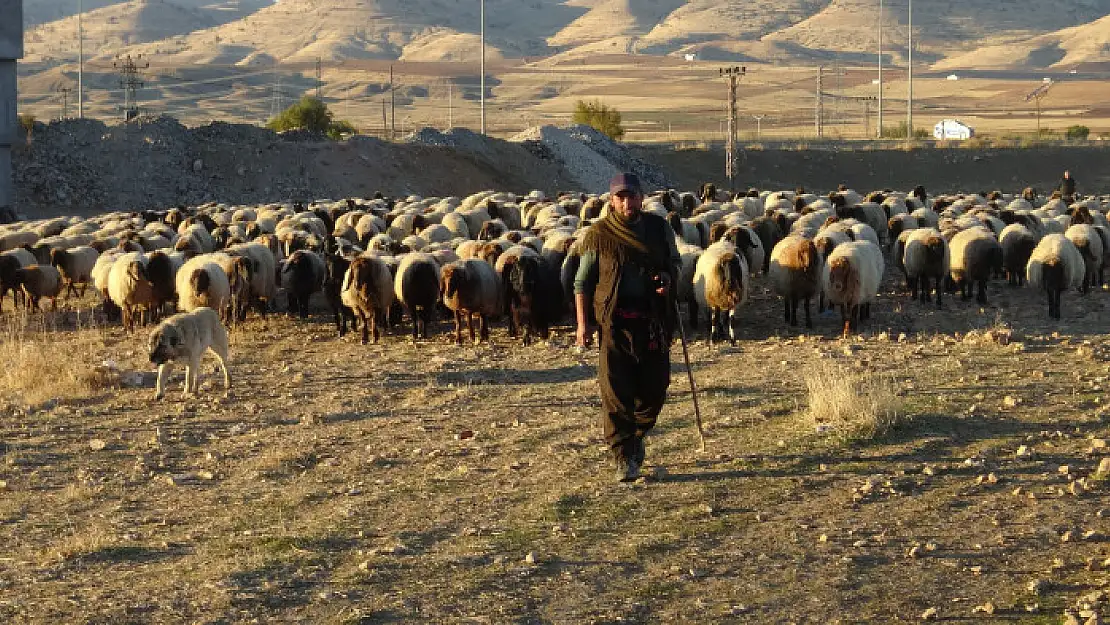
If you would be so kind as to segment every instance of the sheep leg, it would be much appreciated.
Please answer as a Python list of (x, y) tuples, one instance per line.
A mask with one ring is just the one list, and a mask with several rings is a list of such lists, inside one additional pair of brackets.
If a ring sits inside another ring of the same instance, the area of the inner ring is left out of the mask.
[[(365, 313), (359, 309), (358, 314), (361, 324), (361, 344), (364, 345), (368, 344), (370, 328)], [(376, 326), (375, 328), (375, 334), (376, 332)]]
[(942, 304), (942, 297), (941, 278), (934, 278), (935, 285), (936, 301), (937, 309), (941, 308)]
[(187, 398), (190, 396), (193, 383), (193, 379), (197, 372), (190, 361), (185, 367), (185, 379), (182, 397)]
[[(489, 333), (488, 322), (487, 318), (485, 314), (479, 314), (480, 337), (481, 341), (488, 342), (489, 338)], [(472, 334), (473, 337), (473, 331)]]
[(421, 313), (422, 317), (421, 326), (421, 334), (423, 339), (428, 339), (429, 335), (429, 330), (428, 329), (433, 320), (434, 309), (431, 307), (427, 307)]
[(851, 327), (851, 314), (847, 305), (841, 303), (840, 308), (843, 324), (843, 336), (847, 337), (850, 333)]
[(516, 305), (510, 304), (510, 310), (511, 314), (508, 317), (508, 330), (510, 337), (515, 338), (517, 335), (518, 328), (521, 324), (520, 319), (520, 310)]
[(122, 323), (126, 332), (130, 333), (132, 330), (132, 309), (129, 304), (125, 304), (122, 308)]
[[(731, 346), (735, 346), (737, 341), (735, 321), (735, 310), (730, 310), (727, 315), (728, 332)], [(795, 326), (796, 324), (796, 309), (795, 312)]]
[(791, 310), (792, 298), (788, 297), (784, 297), (784, 315), (786, 323), (793, 325), (791, 321)]
[[(385, 322), (385, 314), (375, 311), (372, 315), (370, 320), (374, 344), (379, 343), (381, 331), (380, 333), (379, 323), (384, 324)], [(379, 322), (379, 316), (381, 316), (381, 320)]]
[[(911, 299), (917, 299), (918, 295), (918, 278), (914, 277), (914, 278), (907, 277), (907, 284), (911, 293)], [(927, 289), (927, 284), (925, 288)]]
[(978, 289), (977, 300), (979, 304), (983, 305), (987, 305), (986, 286), (987, 282), (986, 278), (978, 281)]
[(462, 332), (462, 311), (455, 311), (455, 318), (456, 342), (457, 345), (462, 345), (463, 341)]
[(88, 287), (88, 282), (83, 282), (80, 289), (79, 294), (79, 298), (83, 299), (85, 296), (86, 291)]

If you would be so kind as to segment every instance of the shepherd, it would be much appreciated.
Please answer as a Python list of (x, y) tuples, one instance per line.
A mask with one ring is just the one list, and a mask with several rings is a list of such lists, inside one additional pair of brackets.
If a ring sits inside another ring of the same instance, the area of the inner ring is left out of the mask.
[(664, 405), (670, 380), (670, 345), (676, 320), (672, 285), (681, 265), (673, 231), (664, 218), (642, 212), (644, 193), (636, 174), (622, 173), (610, 180), (610, 212), (592, 226), (583, 237), (581, 262), (574, 283), (577, 319), (577, 344), (582, 347), (590, 345), (596, 323), (600, 336), (600, 348), (598, 374), (604, 435), (615, 463), (617, 479), (623, 483), (638, 480), (645, 457), (644, 437), (653, 428)]

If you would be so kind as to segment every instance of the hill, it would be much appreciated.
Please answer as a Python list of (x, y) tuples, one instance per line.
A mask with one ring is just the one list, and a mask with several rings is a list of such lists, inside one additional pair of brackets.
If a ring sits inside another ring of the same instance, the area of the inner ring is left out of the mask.
[(937, 64), (938, 69), (987, 68), (994, 69), (1069, 69), (1091, 64), (1110, 64), (1110, 15), (1092, 22), (1012, 43), (982, 47), (969, 53), (945, 59)]

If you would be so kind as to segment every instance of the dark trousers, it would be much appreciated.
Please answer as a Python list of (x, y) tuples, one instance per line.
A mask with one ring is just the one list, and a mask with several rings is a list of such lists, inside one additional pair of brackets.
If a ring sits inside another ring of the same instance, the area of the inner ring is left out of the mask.
[(660, 324), (645, 317), (622, 318), (619, 311), (610, 328), (601, 328), (599, 377), (604, 433), (607, 442), (617, 459), (636, 458), (639, 440), (653, 428), (665, 402), (670, 379), (669, 343)]

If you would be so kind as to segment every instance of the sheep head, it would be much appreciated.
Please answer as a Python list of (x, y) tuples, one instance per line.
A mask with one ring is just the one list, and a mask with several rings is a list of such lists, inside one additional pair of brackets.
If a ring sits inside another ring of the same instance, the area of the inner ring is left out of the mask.
[(464, 288), (468, 281), (468, 277), (466, 269), (462, 265), (449, 264), (443, 268), (441, 278), (441, 290), (446, 298), (453, 298), (460, 290)]
[(144, 282), (148, 281), (148, 273), (145, 264), (136, 260), (134, 260), (129, 263), (127, 271), (127, 275), (130, 280), (137, 282)]
[(840, 293), (853, 293), (858, 287), (859, 277), (852, 264), (847, 258), (837, 258), (832, 261), (829, 270), (829, 285), (831, 290)]
[(195, 295), (200, 295), (207, 291), (207, 290), (211, 284), (211, 278), (205, 268), (200, 268), (195, 270), (189, 279), (190, 287)]

